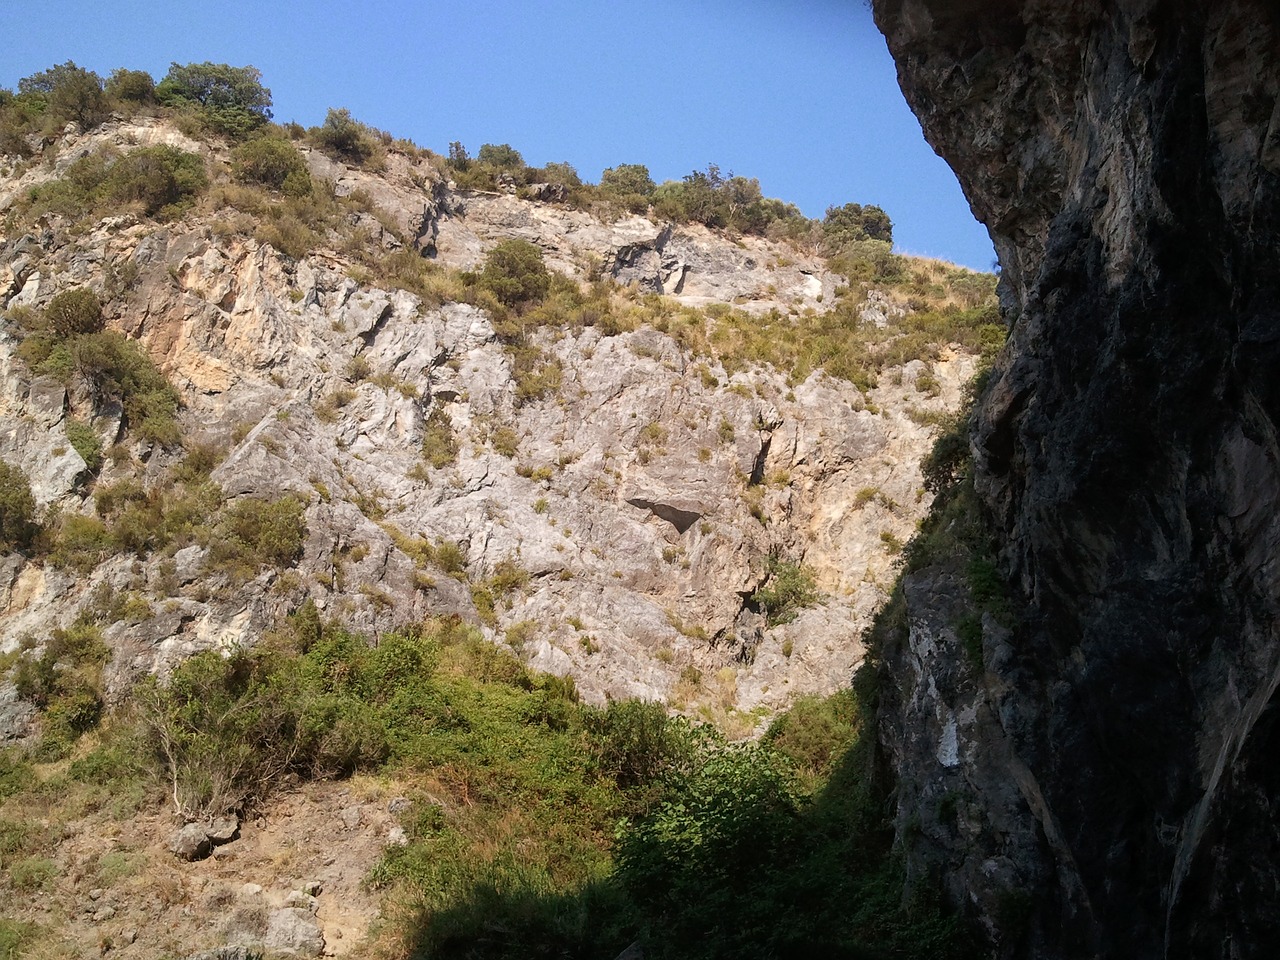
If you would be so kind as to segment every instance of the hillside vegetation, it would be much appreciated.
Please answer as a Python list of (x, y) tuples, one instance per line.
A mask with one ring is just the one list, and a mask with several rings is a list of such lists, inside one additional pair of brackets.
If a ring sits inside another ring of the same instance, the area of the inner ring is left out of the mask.
[[(437, 155), (331, 110), (318, 127), (273, 124), (270, 93), (255, 68), (176, 63), (164, 79), (122, 69), (105, 79), (67, 62), (0, 92), (0, 289), (3, 392), (15, 428), (0, 450), (0, 574), (10, 603), (0, 631), (0, 818), (0, 956), (184, 956), (197, 946), (270, 944), (283, 905), (249, 900), (234, 866), (198, 895), (159, 837), (121, 831), (125, 821), (213, 824), (229, 816), (239, 831), (263, 830), (287, 797), (335, 780), (397, 798), (398, 836), (379, 839), (363, 888), (384, 910), (362, 949), (390, 957), (601, 957), (639, 941), (648, 957), (968, 956), (969, 940), (932, 902), (903, 902), (869, 730), (872, 693), (847, 690), (861, 629), (888, 591), (903, 548), (949, 469), (945, 442), (922, 476), (918, 454), (959, 422), (960, 384), (1004, 343), (991, 276), (892, 254), (892, 223), (878, 206), (850, 203), (815, 221), (716, 166), (658, 185), (640, 164), (616, 164), (590, 185), (565, 162), (532, 167), (507, 143)], [(304, 879), (285, 861), (253, 874), (299, 888)], [(180, 925), (167, 940), (148, 930), (158, 919)], [(87, 839), (103, 833), (125, 839), (108, 851)]]

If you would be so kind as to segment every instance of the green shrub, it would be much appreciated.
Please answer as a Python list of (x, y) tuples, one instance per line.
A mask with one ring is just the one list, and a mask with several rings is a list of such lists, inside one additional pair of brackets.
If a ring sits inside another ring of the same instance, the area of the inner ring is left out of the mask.
[[(25, 789), (31, 782), (34, 776), (34, 772), (30, 764), (17, 750), (0, 748), (0, 803)], [(0, 855), (11, 851), (4, 850), (4, 844), (0, 842)]]
[(424, 458), (434, 469), (440, 469), (456, 462), (459, 448), (449, 416), (442, 407), (437, 405), (432, 410), (425, 423), (421, 451)]
[(0, 956), (6, 960), (19, 960), (26, 955), (26, 948), (36, 943), (40, 936), (40, 931), (35, 925), (16, 921), (5, 918), (0, 918)]
[(813, 777), (827, 777), (854, 744), (862, 721), (853, 690), (845, 690), (827, 697), (804, 695), (798, 698), (787, 711), (776, 718), (766, 732), (763, 742), (788, 757), (798, 769)]
[(84, 461), (88, 470), (93, 473), (97, 472), (102, 463), (102, 448), (101, 441), (96, 432), (90, 425), (68, 416), (64, 422), (64, 429), (68, 439), (72, 446)]
[(520, 171), (524, 169), (525, 163), (521, 153), (509, 144), (486, 144), (481, 145), (477, 158), (479, 163), (506, 170)]
[(156, 99), (154, 78), (145, 71), (125, 69), (121, 68), (113, 71), (106, 82), (105, 92), (109, 98), (119, 103), (135, 105), (154, 103)]
[(765, 583), (752, 594), (750, 601), (762, 609), (770, 626), (780, 625), (793, 621), (800, 610), (817, 602), (820, 596), (811, 572), (803, 565), (772, 555), (767, 559), (767, 578)]
[(507, 306), (514, 307), (532, 304), (546, 296), (551, 286), (551, 276), (544, 263), (541, 249), (526, 240), (513, 239), (500, 242), (488, 254), (479, 278), (479, 284)]
[(7, 869), (9, 880), (15, 889), (22, 892), (33, 892), (48, 888), (57, 875), (57, 866), (52, 860), (42, 857), (27, 857), (9, 864)]
[(822, 225), (824, 240), (828, 249), (835, 253), (853, 242), (871, 240), (892, 244), (892, 223), (886, 213), (879, 206), (848, 203), (839, 207), (828, 207)]
[(602, 173), (599, 185), (601, 191), (620, 197), (633, 195), (648, 199), (654, 192), (657, 187), (650, 175), (647, 166), (639, 164), (622, 164), (616, 167), (606, 168)]
[(60, 755), (82, 734), (97, 725), (103, 710), (102, 668), (112, 655), (103, 640), (101, 629), (83, 613), (70, 627), (54, 629), (39, 658), (27, 656), (20, 659), (14, 672), (14, 683), (19, 696), (37, 706), (43, 712), (42, 745), (47, 755)]
[(87, 130), (100, 124), (110, 113), (101, 78), (95, 73), (79, 67), (72, 61), (67, 62), (19, 80), (19, 93), (43, 97), (45, 107), (44, 111), (51, 125), (60, 125), (72, 120)]
[(112, 164), (102, 187), (103, 197), (112, 204), (138, 203), (146, 215), (172, 218), (183, 212), (208, 184), (204, 161), (200, 156), (163, 144), (134, 150)]
[(188, 105), (196, 108), (213, 129), (232, 137), (245, 137), (271, 119), (272, 92), (261, 84), (261, 72), (252, 66), (238, 67), (207, 62), (180, 65), (175, 62), (155, 90), (156, 98), (163, 104), (174, 106)]
[(97, 519), (76, 514), (62, 516), (60, 521), (51, 531), (55, 543), (49, 558), (55, 567), (68, 568), (85, 574), (107, 557), (115, 552), (116, 546), (106, 525)]
[(63, 338), (100, 331), (103, 325), (102, 306), (96, 294), (90, 288), (80, 287), (63, 291), (54, 296), (44, 311), (47, 323), (54, 333)]
[(322, 125), (309, 131), (310, 139), (324, 151), (357, 165), (362, 165), (381, 155), (382, 150), (377, 133), (364, 124), (354, 119), (349, 110), (330, 108)]
[(274, 501), (251, 497), (246, 497), (236, 501), (225, 511), (217, 524), (216, 534), (210, 552), (210, 560), (215, 566), (246, 578), (253, 575), (261, 567), (270, 566), (280, 569), (293, 565), (301, 555), (306, 533), (304, 515), (306, 503), (293, 493)]
[(277, 137), (267, 136), (251, 140), (237, 147), (232, 153), (232, 171), (235, 178), (243, 182), (255, 183), (296, 196), (304, 196), (312, 190), (311, 178), (301, 155), (290, 141)]
[(23, 471), (0, 459), (0, 550), (29, 549), (38, 528), (35, 522), (35, 503), (28, 480)]

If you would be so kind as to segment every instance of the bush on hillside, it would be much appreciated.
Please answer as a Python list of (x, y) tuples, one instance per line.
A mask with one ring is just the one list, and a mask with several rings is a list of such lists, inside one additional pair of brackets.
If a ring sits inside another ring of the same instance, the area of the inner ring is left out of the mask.
[(139, 203), (146, 215), (170, 218), (179, 215), (208, 184), (203, 158), (165, 144), (133, 150), (111, 165), (103, 184), (104, 197), (115, 204)]
[(640, 164), (621, 164), (616, 167), (606, 168), (601, 175), (599, 186), (602, 191), (620, 197), (636, 195), (646, 198), (650, 197), (657, 187), (651, 177), (647, 166)]
[(481, 145), (477, 158), (479, 163), (488, 165), (509, 171), (519, 171), (525, 169), (525, 163), (521, 153), (509, 144), (486, 144)]
[(43, 102), (43, 112), (48, 122), (47, 126), (54, 126), (73, 121), (86, 130), (98, 125), (109, 116), (108, 101), (103, 89), (103, 81), (97, 74), (79, 67), (72, 61), (61, 64), (19, 80), (19, 92)]
[(480, 287), (488, 290), (504, 304), (511, 308), (532, 304), (546, 296), (551, 286), (551, 276), (544, 263), (541, 250), (535, 245), (525, 240), (514, 239), (501, 242), (489, 252), (479, 278)]
[(0, 460), (0, 550), (27, 549), (31, 544), (37, 529), (35, 522), (35, 503), (28, 480), (23, 471), (5, 461)]
[(49, 327), (58, 336), (66, 338), (100, 331), (103, 325), (102, 306), (96, 294), (88, 288), (80, 287), (60, 292), (54, 296), (45, 309), (45, 317)]
[(247, 142), (237, 147), (232, 153), (232, 171), (234, 177), (242, 182), (254, 183), (295, 196), (304, 196), (311, 192), (312, 182), (304, 160), (290, 141), (274, 136), (265, 136)]
[(824, 237), (829, 252), (836, 253), (852, 242), (871, 240), (892, 244), (892, 221), (879, 206), (848, 203), (839, 207), (828, 207), (823, 222)]
[(349, 110), (330, 108), (322, 125), (308, 131), (311, 140), (323, 151), (357, 165), (363, 165), (382, 155), (381, 133), (353, 118)]

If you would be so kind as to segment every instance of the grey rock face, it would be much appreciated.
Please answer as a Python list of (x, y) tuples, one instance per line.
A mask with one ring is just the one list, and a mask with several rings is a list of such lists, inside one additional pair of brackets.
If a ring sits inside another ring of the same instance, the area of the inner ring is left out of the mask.
[(325, 940), (320, 925), (308, 907), (289, 906), (271, 912), (268, 917), (266, 933), (263, 939), (263, 946), (266, 950), (306, 957), (316, 957), (324, 954)]
[(168, 850), (181, 859), (191, 861), (203, 859), (209, 855), (213, 846), (205, 825), (200, 823), (187, 823), (173, 832), (168, 840)]
[[(1280, 313), (1280, 156), (1271, 116), (1280, 91), (1280, 26), (1274, 5), (1250, 0), (1207, 3), (1071, 3), (876, 0), (875, 9), (927, 137), (955, 168), (976, 213), (991, 229), (1002, 264), (1002, 299), (1014, 328), (982, 403), (974, 441), (977, 487), (993, 518), (1004, 567), (1022, 608), (1013, 636), (993, 642), (982, 675), (959, 676), (945, 626), (946, 583), (916, 584), (910, 641), (891, 664), (898, 698), (886, 720), (885, 739), (906, 784), (899, 820), (931, 825), (910, 849), (915, 865), (940, 869), (959, 901), (974, 908), (1007, 956), (1263, 957), (1280, 951), (1280, 925), (1272, 893), (1280, 879), (1275, 813), (1280, 797), (1277, 769), (1280, 595), (1272, 557), (1280, 541)], [(952, 816), (944, 823), (935, 806), (950, 790)], [(955, 750), (937, 745), (955, 718)]]
[[(763, 364), (731, 372), (652, 326), (608, 336), (602, 327), (540, 330), (532, 344), (561, 367), (561, 388), (537, 400), (522, 397), (513, 361), (485, 310), (379, 287), (339, 250), (323, 249), (296, 261), (214, 219), (195, 215), (163, 225), (120, 215), (69, 237), (53, 229), (0, 244), (0, 303), (41, 306), (71, 283), (103, 288), (106, 264), (132, 264), (138, 279), (109, 303), (107, 326), (135, 338), (184, 396), (183, 435), (226, 452), (212, 476), (228, 499), (297, 497), (306, 504), (303, 556), (290, 571), (263, 569), (242, 584), (215, 570), (214, 550), (192, 543), (167, 556), (114, 556), (83, 574), (14, 556), (0, 559), (0, 651), (72, 623), (99, 591), (146, 599), (144, 615), (104, 626), (107, 694), (118, 699), (146, 672), (163, 676), (196, 652), (249, 646), (308, 599), (327, 618), (370, 636), (428, 616), (459, 616), (539, 669), (572, 676), (587, 701), (638, 695), (693, 713), (713, 696), (742, 714), (785, 707), (797, 694), (838, 690), (863, 654), (858, 637), (892, 579), (894, 559), (881, 535), (906, 541), (927, 506), (917, 463), (937, 432), (922, 418), (957, 408), (974, 358), (951, 354), (933, 364), (941, 396), (918, 393), (906, 372), (891, 371), (869, 392), (816, 373), (797, 383)], [(462, 193), (443, 183), (425, 160), (390, 151), (384, 172), (352, 169), (304, 148), (309, 168), (342, 195), (363, 192), (409, 244), (446, 267), (474, 267), (496, 243), (515, 237), (537, 243), (550, 267), (583, 283), (611, 275), (631, 288), (617, 302), (659, 289), (685, 304), (735, 302), (744, 310), (803, 313), (845, 282), (801, 250), (753, 236), (734, 241), (699, 227), (675, 227), (632, 216), (606, 223), (587, 212), (502, 194)], [(31, 377), (15, 354), (16, 339), (0, 332), (0, 457), (26, 465), (42, 509), (94, 517), (93, 490), (125, 479), (164, 486), (180, 454), (132, 442), (116, 407), (95, 408), (83, 390)], [(786, 627), (769, 627), (751, 603), (774, 552), (812, 567), (825, 602)], [(64, 436), (68, 417), (92, 423), (105, 448), (124, 440), (94, 480)], [(528, 576), (482, 621), (470, 588), (513, 566)], [(105, 144), (127, 150), (130, 128), (117, 124), (59, 142), (57, 162)], [(430, 418), (451, 430), (457, 457), (429, 468), (421, 451)], [(0, 207), (57, 172), (39, 163), (0, 184)], [(447, 573), (406, 544), (456, 547), (462, 569)], [(720, 685), (692, 694), (679, 683), (692, 667)], [(163, 124), (146, 121), (137, 128), (138, 143), (166, 142)], [(357, 225), (385, 247), (387, 239), (363, 218)], [(892, 297), (877, 298), (892, 323)]]

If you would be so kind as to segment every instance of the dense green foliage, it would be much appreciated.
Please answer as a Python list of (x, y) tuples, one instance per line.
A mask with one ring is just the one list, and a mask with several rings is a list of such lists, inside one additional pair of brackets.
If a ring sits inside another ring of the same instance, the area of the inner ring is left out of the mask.
[(263, 567), (285, 568), (291, 566), (301, 555), (306, 533), (304, 517), (305, 502), (295, 495), (287, 495), (275, 500), (247, 497), (235, 501), (225, 510), (217, 523), (210, 545), (209, 563), (246, 580)]
[(55, 295), (45, 309), (45, 316), (49, 327), (55, 335), (64, 338), (101, 331), (103, 325), (102, 306), (96, 294), (88, 288), (79, 287), (63, 291)]
[(296, 196), (305, 196), (312, 191), (312, 182), (304, 161), (295, 146), (284, 138), (273, 136), (262, 136), (240, 145), (232, 151), (232, 171), (235, 178), (243, 182), (259, 184), (273, 190), (278, 190)]
[(100, 124), (109, 113), (108, 101), (103, 88), (103, 81), (97, 74), (79, 67), (72, 60), (19, 80), (19, 93), (37, 98), (43, 98), (46, 117), (55, 123), (75, 122), (88, 129)]
[(29, 547), (36, 530), (35, 517), (35, 503), (27, 477), (22, 470), (0, 459), (0, 551), (21, 550)]
[[(728, 744), (711, 730), (668, 717), (660, 705), (622, 701), (598, 709), (578, 703), (571, 681), (535, 673), (456, 619), (431, 621), (380, 636), (376, 645), (323, 622), (308, 603), (254, 650), (200, 654), (179, 666), (167, 682), (146, 681), (133, 692), (136, 709), (116, 717), (96, 745), (71, 765), (71, 778), (99, 789), (160, 794), (188, 817), (246, 809), (296, 781), (376, 769), (405, 783), (416, 802), (403, 819), (410, 843), (388, 848), (369, 881), (386, 890), (409, 920), (400, 949), (428, 958), (590, 958), (615, 955), (635, 940), (654, 958), (760, 958), (817, 956), (941, 958), (970, 956), (967, 937), (932, 904), (903, 901), (869, 743), (859, 737), (866, 719), (854, 694), (805, 698), (758, 743)], [(17, 672), (23, 693), (45, 704), (45, 736), (61, 744), (42, 755), (64, 754), (67, 737), (98, 721), (104, 645), (95, 622), (87, 618), (51, 637), (41, 658), (22, 657)], [(29, 789), (30, 768), (11, 751), (0, 752), (0, 801)], [(93, 607), (104, 617), (119, 616), (120, 598), (105, 597)]]
[(879, 206), (849, 203), (839, 207), (832, 207), (827, 210), (823, 222), (824, 238), (830, 251), (837, 252), (852, 242), (871, 240), (892, 243), (892, 224), (886, 213)]
[(116, 332), (107, 331), (62, 337), (50, 330), (31, 332), (20, 345), (19, 354), (35, 372), (69, 382), (76, 376), (90, 386), (97, 401), (118, 400), (122, 405), (126, 424), (139, 438), (164, 446), (176, 446), (181, 442), (176, 417), (179, 405), (179, 395), (138, 344)]
[(767, 560), (767, 578), (765, 583), (752, 594), (750, 600), (764, 612), (770, 627), (792, 622), (800, 610), (817, 602), (819, 594), (811, 571), (801, 564), (786, 560), (776, 555), (770, 555)]
[(368, 165), (371, 160), (382, 157), (383, 151), (382, 139), (391, 139), (353, 118), (349, 110), (330, 108), (322, 125), (308, 131), (309, 138), (317, 147), (334, 156), (356, 165)]
[(181, 65), (175, 62), (162, 80), (155, 88), (155, 96), (161, 103), (172, 106), (188, 106), (198, 109), (206, 121), (214, 130), (232, 137), (244, 137), (270, 120), (272, 100), (270, 90), (261, 84), (261, 71), (251, 66), (238, 67), (208, 62)]
[(144, 216), (172, 219), (186, 211), (208, 184), (204, 161), (198, 156), (167, 145), (137, 148), (122, 157), (107, 148), (80, 158), (68, 168), (64, 177), (32, 188), (22, 202), (21, 209), (30, 219), (49, 212), (75, 221), (120, 212), (121, 208), (133, 207)]
[(514, 239), (500, 242), (487, 255), (484, 266), (479, 276), (479, 284), (491, 292), (502, 303), (511, 307), (517, 307), (541, 300), (548, 293), (551, 283), (551, 277), (543, 261), (541, 250), (533, 244), (524, 240)]
[(155, 83), (153, 77), (145, 71), (122, 68), (113, 71), (107, 81), (105, 90), (109, 98), (118, 102), (142, 105), (155, 103)]

